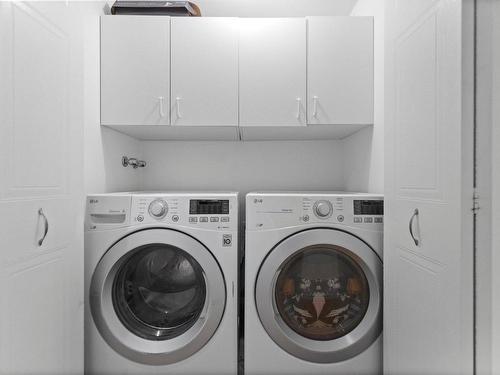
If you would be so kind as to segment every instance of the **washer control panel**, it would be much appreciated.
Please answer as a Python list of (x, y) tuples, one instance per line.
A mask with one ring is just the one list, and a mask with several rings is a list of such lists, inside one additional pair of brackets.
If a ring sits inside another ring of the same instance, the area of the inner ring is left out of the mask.
[(183, 195), (165, 194), (136, 194), (132, 196), (131, 222), (139, 224), (167, 223), (207, 229), (220, 230), (237, 229), (237, 194), (225, 195), (219, 193), (212, 195), (205, 195), (200, 193), (200, 195), (190, 194)]
[(310, 194), (290, 193), (252, 193), (247, 196), (246, 204), (247, 218), (247, 229), (252, 230), (267, 229), (306, 224), (338, 224), (356, 227), (360, 226), (377, 230), (383, 227), (383, 195), (378, 195), (349, 193), (343, 194), (339, 193), (325, 194), (314, 193)]

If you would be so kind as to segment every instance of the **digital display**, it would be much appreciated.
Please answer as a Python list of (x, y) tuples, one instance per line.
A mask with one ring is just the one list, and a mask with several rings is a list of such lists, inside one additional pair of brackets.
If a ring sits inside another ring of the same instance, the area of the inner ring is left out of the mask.
[(354, 215), (384, 215), (384, 204), (383, 200), (354, 200)]
[(192, 215), (225, 215), (229, 214), (229, 200), (190, 200), (190, 206), (189, 213)]

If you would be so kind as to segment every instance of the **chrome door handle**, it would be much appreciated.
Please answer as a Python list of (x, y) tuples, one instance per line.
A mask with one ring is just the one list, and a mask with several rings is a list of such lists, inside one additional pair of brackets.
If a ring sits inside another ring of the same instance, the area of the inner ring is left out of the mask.
[(296, 97), (298, 98), (296, 98), (297, 103), (297, 107), (296, 118), (299, 119), (300, 119), (300, 112), (301, 98)]
[(312, 117), (316, 119), (318, 114), (317, 108), (318, 100), (318, 96), (313, 96), (313, 112)]
[(419, 214), (419, 210), (417, 209), (415, 209), (409, 221), (409, 231), (412, 238), (416, 246), (419, 246), (420, 240), (416, 238), (413, 232), (413, 224), (414, 220)]
[(158, 98), (159, 102), (159, 108), (160, 116), (161, 118), (165, 117), (164, 108), (164, 98), (163, 96), (159, 96)]
[(40, 216), (43, 218), (44, 222), (44, 231), (43, 235), (41, 239), (39, 239), (38, 244), (41, 247), (47, 235), (49, 229), (49, 225), (48, 220), (41, 207), (38, 212), (39, 216)]
[(178, 119), (181, 119), (182, 117), (181, 113), (180, 104), (181, 99), (180, 97), (176, 97), (176, 114)]

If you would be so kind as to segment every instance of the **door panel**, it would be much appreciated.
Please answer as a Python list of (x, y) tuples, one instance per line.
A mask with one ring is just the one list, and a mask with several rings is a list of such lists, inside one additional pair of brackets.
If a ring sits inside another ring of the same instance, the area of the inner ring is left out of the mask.
[(472, 374), (473, 353), (472, 244), (472, 154), (468, 142), (472, 143), (472, 86), (468, 84), (472, 79), (472, 59), (469, 23), (472, 13), (463, 1), (402, 1), (390, 0), (386, 8), (386, 174), (384, 272), (384, 373), (397, 375), (412, 374)]
[[(5, 297), (9, 302), (9, 308), (2, 312), (2, 321), (5, 325), (4, 334), (10, 339), (2, 358), (2, 371), (11, 374), (25, 373), (30, 374), (62, 374), (71, 371), (68, 361), (69, 348), (65, 344), (69, 335), (67, 322), (70, 318), (61, 307), (67, 305), (66, 295), (69, 291), (65, 285), (65, 266), (63, 254), (58, 253), (2, 271), (8, 273), (3, 277), (2, 284), (9, 286)], [(77, 319), (73, 324), (79, 324)]]
[[(83, 124), (83, 4), (68, 2), (0, 2), (0, 156), (3, 161), (0, 166), (0, 283), (5, 291), (0, 303), (0, 374), (72, 374), (83, 373), (83, 232), (83, 183)], [(48, 232), (42, 244), (38, 243), (44, 232), (44, 221), (39, 212), (40, 207), (48, 220)]]
[(101, 16), (101, 124), (108, 125), (166, 125), (170, 124), (168, 112), (170, 76), (170, 17), (122, 16)]
[(373, 49), (373, 17), (308, 17), (307, 21), (308, 35), (307, 57), (308, 103), (308, 124), (373, 124), (373, 66), (374, 62)]
[(11, 6), (5, 5), (3, 11), (5, 21), (2, 25), (3, 33), (11, 36), (2, 47), (2, 81), (0, 85), (5, 103), (2, 107), (4, 126), (0, 129), (4, 171), (4, 177), (0, 192), (6, 198), (55, 195), (66, 193), (68, 181), (66, 179), (68, 166), (66, 134), (68, 130), (69, 80), (69, 36), (66, 30), (46, 19), (31, 7), (22, 2)]
[(295, 126), (305, 125), (306, 93), (306, 19), (295, 18), (283, 19), (240, 19), (239, 59), (240, 85), (240, 126), (247, 126), (284, 125)]
[(171, 113), (172, 125), (195, 125), (238, 126), (238, 39), (237, 20), (233, 18), (188, 17), (182, 18), (172, 18), (171, 31), (172, 54), (171, 81)]

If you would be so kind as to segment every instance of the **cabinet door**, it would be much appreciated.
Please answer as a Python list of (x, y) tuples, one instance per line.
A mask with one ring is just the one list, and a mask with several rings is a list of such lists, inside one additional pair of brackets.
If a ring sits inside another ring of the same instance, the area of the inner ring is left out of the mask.
[(308, 124), (373, 124), (373, 17), (308, 17), (308, 66), (307, 70), (308, 88)]
[(474, 107), (473, 84), (473, 3), (458, 1), (436, 0), (416, 2), (388, 0), (386, 4), (385, 97), (386, 109), (385, 136), (385, 225), (384, 254), (384, 374), (393, 375), (416, 374), (426, 375), (474, 373), (473, 265), (474, 261), (472, 200), (473, 194), (473, 111)]
[(238, 126), (238, 45), (237, 20), (233, 18), (187, 17), (185, 18), (172, 18), (171, 23), (171, 117), (172, 125), (201, 125)]
[(101, 123), (105, 125), (162, 125), (169, 124), (169, 115), (168, 111), (169, 101), (170, 49), (170, 19), (166, 17), (126, 16), (102, 16), (101, 21)]
[(0, 2), (0, 161), (0, 283), (2, 290), (0, 301), (0, 374), (83, 374), (83, 120), (84, 86), (83, 77), (84, 47), (83, 34), (85, 5), (80, 2)]
[(240, 28), (239, 60), (240, 82), (240, 126), (286, 125), (290, 126), (305, 125), (306, 91), (306, 20), (299, 18), (269, 18), (267, 19), (240, 19)]

